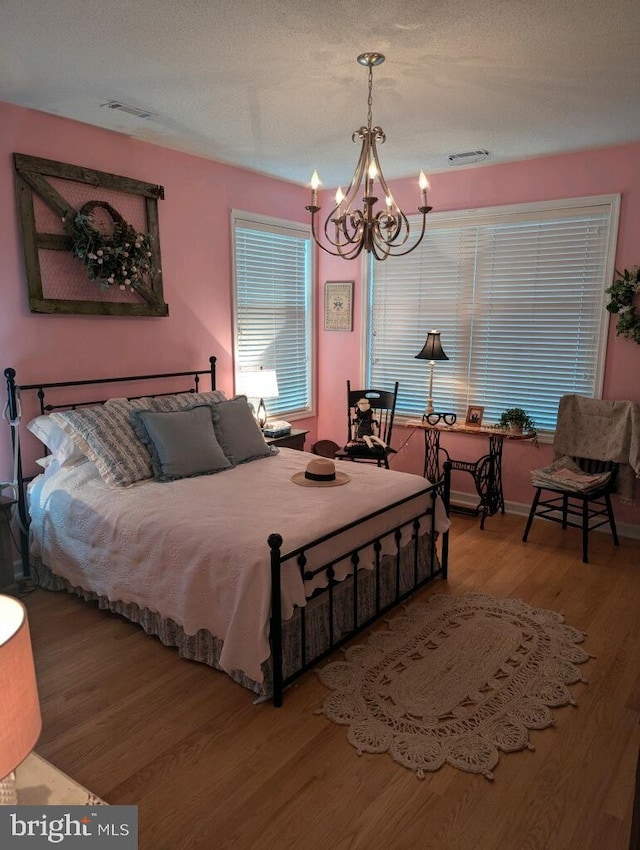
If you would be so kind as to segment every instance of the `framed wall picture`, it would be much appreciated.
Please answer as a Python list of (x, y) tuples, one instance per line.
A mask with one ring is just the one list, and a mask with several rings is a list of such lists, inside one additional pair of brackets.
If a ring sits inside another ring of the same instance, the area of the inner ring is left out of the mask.
[(128, 177), (99, 171), (81, 166), (14, 153), (15, 177), (29, 304), (32, 313), (167, 317), (169, 312), (164, 299), (159, 233), (158, 202), (164, 198), (164, 187)]
[(469, 405), (467, 411), (465, 425), (473, 427), (481, 427), (484, 409), (484, 406)]
[(326, 281), (325, 286), (325, 318), (324, 329), (331, 331), (352, 331), (353, 327), (353, 281)]

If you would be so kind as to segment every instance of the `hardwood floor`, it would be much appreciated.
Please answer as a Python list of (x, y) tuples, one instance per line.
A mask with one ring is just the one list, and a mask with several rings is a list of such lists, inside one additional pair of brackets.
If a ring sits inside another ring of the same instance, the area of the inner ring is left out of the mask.
[(527, 545), (520, 542), (525, 519), (512, 516), (490, 518), (483, 533), (474, 518), (454, 516), (449, 581), (432, 584), (422, 594), (480, 591), (563, 612), (568, 623), (588, 633), (584, 646), (594, 657), (582, 669), (588, 682), (571, 686), (578, 706), (555, 710), (556, 726), (530, 735), (536, 750), (502, 755), (493, 782), (446, 766), (422, 781), (384, 755), (357, 755), (346, 739), (347, 729), (313, 713), (326, 692), (312, 671), (287, 692), (282, 710), (268, 704), (254, 705), (252, 695), (216, 671), (184, 660), (124, 620), (69, 595), (38, 590), (27, 598), (43, 715), (43, 730), (36, 751), (109, 803), (139, 805), (140, 850), (268, 850), (274, 848), (365, 850), (628, 850), (635, 774), (640, 738), (640, 541), (623, 538), (617, 550), (607, 534), (592, 534), (590, 565), (581, 564), (579, 532), (536, 520)]

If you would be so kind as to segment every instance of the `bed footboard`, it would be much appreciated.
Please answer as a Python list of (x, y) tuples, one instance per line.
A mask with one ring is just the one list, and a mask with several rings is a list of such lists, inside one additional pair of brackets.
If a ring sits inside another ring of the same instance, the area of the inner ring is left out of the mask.
[[(440, 481), (407, 498), (398, 501), (292, 551), (282, 553), (283, 537), (278, 534), (271, 534), (268, 540), (271, 553), (271, 590), (272, 598), (270, 634), (274, 706), (281, 707), (285, 688), (313, 666), (409, 597), (437, 576), (447, 579), (448, 555), (448, 531), (438, 535), (436, 531), (436, 499), (441, 499), (448, 516), (451, 466), (447, 461)], [(294, 562), (304, 582), (310, 582), (321, 573), (326, 577), (326, 585), (315, 591), (312, 598), (324, 597), (326, 620), (323, 626), (324, 639), (321, 647), (313, 646), (308, 631), (306, 607), (297, 608), (297, 636), (299, 661), (293, 670), (284, 668), (281, 580), (283, 567)], [(388, 531), (370, 538), (319, 567), (308, 569), (308, 564), (313, 551), (330, 537), (357, 530), (371, 519), (422, 498), (423, 506)], [(348, 579), (336, 579), (336, 565), (348, 564)], [(343, 625), (346, 605), (348, 626)], [(435, 549), (439, 537), (440, 557)], [(341, 609), (342, 619), (338, 622), (338, 609)]]

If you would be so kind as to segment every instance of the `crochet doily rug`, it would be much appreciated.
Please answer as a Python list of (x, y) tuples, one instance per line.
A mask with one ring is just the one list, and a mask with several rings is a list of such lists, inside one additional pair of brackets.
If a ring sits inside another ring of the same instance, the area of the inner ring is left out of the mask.
[(419, 778), (445, 764), (490, 778), (501, 753), (533, 748), (529, 741), (529, 729), (544, 730), (554, 723), (551, 709), (575, 703), (568, 686), (584, 680), (577, 666), (592, 657), (579, 646), (585, 634), (567, 625), (559, 612), (533, 608), (518, 599), (500, 600), (484, 594), (470, 594), (457, 597), (442, 594), (431, 596), (426, 604), (414, 603), (388, 622), (388, 628), (371, 634), (365, 644), (353, 646), (344, 651), (344, 658), (317, 670), (323, 684), (331, 690), (318, 712), (338, 724), (349, 725), (348, 740), (359, 753), (389, 753), (395, 761), (415, 772)]

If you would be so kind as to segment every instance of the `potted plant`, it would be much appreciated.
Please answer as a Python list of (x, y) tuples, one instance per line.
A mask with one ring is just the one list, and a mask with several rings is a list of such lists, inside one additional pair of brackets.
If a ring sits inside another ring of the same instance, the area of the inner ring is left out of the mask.
[(616, 270), (616, 278), (609, 288), (604, 291), (610, 296), (610, 300), (606, 307), (608, 311), (619, 315), (616, 331), (616, 334), (640, 344), (640, 314), (633, 303), (636, 295), (640, 293), (640, 266), (635, 266), (630, 269), (626, 269), (621, 273)]
[(521, 408), (511, 408), (506, 410), (502, 413), (499, 421), (496, 426), (503, 430), (508, 430), (514, 433), (521, 433), (536, 434), (536, 428), (534, 420)]

